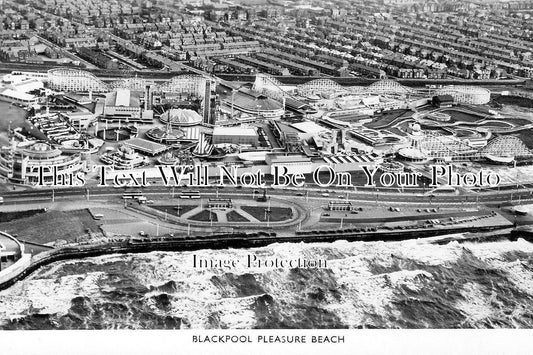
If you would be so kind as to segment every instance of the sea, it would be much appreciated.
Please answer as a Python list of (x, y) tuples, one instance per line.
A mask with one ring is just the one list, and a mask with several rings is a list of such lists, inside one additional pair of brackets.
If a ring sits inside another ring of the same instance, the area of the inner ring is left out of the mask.
[[(239, 329), (380, 328), (533, 328), (533, 244), (522, 239), (479, 243), (451, 243), (438, 245), (422, 240), (386, 242), (281, 243), (253, 249), (205, 250), (181, 252), (154, 252), (139, 254), (119, 254), (56, 262), (40, 269), (24, 280), (0, 292), (0, 329)], [(295, 259), (324, 259), (328, 262), (324, 268), (249, 268), (243, 261), (234, 267), (195, 268), (192, 261), (195, 256), (202, 259), (226, 259), (243, 260), (252, 255), (262, 258)]]
[(8, 134), (8, 130), (9, 126), (13, 127), (21, 127), (27, 125), (25, 118), (27, 113), (28, 112), (21, 108), (4, 101), (0, 101), (0, 147), (9, 144)]

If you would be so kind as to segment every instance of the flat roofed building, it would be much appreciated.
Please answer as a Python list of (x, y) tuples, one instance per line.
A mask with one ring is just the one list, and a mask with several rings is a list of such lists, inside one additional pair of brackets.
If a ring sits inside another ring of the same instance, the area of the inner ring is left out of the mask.
[(432, 102), (433, 106), (441, 108), (451, 107), (454, 102), (454, 98), (450, 95), (447, 94), (443, 95), (437, 95), (432, 98)]
[(77, 112), (73, 112), (61, 113), (60, 115), (64, 117), (69, 121), (71, 125), (80, 130), (84, 129), (85, 131), (89, 126), (90, 124), (96, 121), (96, 114), (89, 112), (83, 112), (79, 111)]
[(162, 153), (170, 148), (169, 146), (150, 141), (145, 139), (139, 138), (133, 138), (124, 142), (124, 145), (131, 148), (136, 151), (137, 151), (154, 156)]
[(208, 208), (224, 209), (233, 207), (232, 201), (231, 199), (215, 198), (210, 198), (208, 201)]
[(10, 89), (6, 89), (0, 92), (0, 101), (4, 101), (24, 105), (29, 105), (36, 104), (38, 99), (36, 96), (21, 92)]
[(314, 165), (312, 161), (309, 157), (300, 154), (282, 155), (272, 154), (268, 154), (265, 159), (266, 163), (270, 166), (271, 174), (274, 174), (277, 166), (278, 170), (282, 174), (285, 170), (289, 174), (300, 173), (307, 174), (311, 173), (314, 169)]
[(328, 210), (333, 211), (353, 211), (357, 209), (358, 208), (351, 203), (353, 202), (347, 201), (329, 201), (328, 206)]
[(140, 103), (140, 93), (121, 88), (106, 95), (104, 109), (103, 113), (104, 119), (113, 121), (126, 120), (133, 122), (151, 123), (153, 119), (153, 113), (150, 109), (143, 112)]
[(213, 144), (229, 143), (243, 145), (250, 145), (254, 147), (258, 145), (258, 134), (256, 128), (250, 127), (235, 126), (233, 127), (215, 127), (213, 131)]

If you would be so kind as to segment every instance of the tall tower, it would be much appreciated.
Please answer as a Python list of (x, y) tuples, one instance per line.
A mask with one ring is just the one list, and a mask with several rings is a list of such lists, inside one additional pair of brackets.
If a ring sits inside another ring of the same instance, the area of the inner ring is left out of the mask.
[(214, 126), (216, 121), (215, 110), (216, 112), (216, 95), (212, 95), (211, 88), (212, 90), (211, 84), (212, 86), (211, 80), (207, 79), (205, 87), (204, 103), (203, 112), (203, 123)]
[(144, 98), (144, 110), (150, 110), (152, 107), (152, 94), (151, 87), (150, 85), (146, 85), (145, 89)]
[(210, 80), (206, 80), (205, 90), (204, 97), (203, 118), (203, 123), (208, 124), (210, 124), (210, 111), (211, 91), (211, 84)]

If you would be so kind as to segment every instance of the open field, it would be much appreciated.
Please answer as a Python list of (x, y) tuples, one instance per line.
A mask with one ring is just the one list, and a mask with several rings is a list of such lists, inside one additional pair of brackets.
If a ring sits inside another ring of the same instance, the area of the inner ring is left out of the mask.
[[(204, 210), (194, 215), (188, 218), (188, 219), (198, 221), (209, 222), (211, 221), (216, 222), (218, 221), (217, 216), (216, 214), (207, 210)], [(211, 214), (211, 218), (210, 216)]]
[(363, 126), (370, 128), (375, 128), (384, 126), (388, 125), (400, 117), (407, 117), (411, 116), (414, 112), (410, 110), (390, 110), (375, 118), (376, 119), (369, 123)]
[(72, 240), (78, 237), (86, 235), (87, 231), (96, 232), (100, 231), (99, 225), (86, 208), (81, 210), (67, 211), (50, 211), (8, 222), (0, 223), (0, 229), (14, 235), (18, 235), (19, 239), (42, 244), (53, 242), (60, 239), (68, 240)]
[(269, 207), (249, 206), (242, 206), (241, 209), (248, 213), (260, 221), (265, 222), (268, 220), (271, 222), (284, 221), (292, 218), (292, 211), (290, 208), (278, 207), (271, 207), (270, 218), (267, 217), (267, 213), (264, 211)]
[(6, 212), (0, 212), (0, 223), (2, 223), (12, 221), (19, 219), (30, 217), (37, 214), (42, 213), (46, 212), (45, 211), (44, 209), (37, 209), (33, 210), (20, 211)]
[(173, 205), (152, 205), (151, 208), (153, 208), (162, 212), (166, 212), (169, 214), (177, 216), (181, 216), (187, 212), (197, 207), (196, 205), (179, 205), (181, 206)]
[(533, 101), (532, 99), (516, 96), (497, 96), (492, 98), (492, 100), (498, 103), (502, 104), (511, 105), (515, 105), (523, 107), (533, 108)]
[(236, 211), (233, 210), (227, 213), (227, 218), (228, 222), (249, 222), (249, 220), (243, 216), (241, 215)]

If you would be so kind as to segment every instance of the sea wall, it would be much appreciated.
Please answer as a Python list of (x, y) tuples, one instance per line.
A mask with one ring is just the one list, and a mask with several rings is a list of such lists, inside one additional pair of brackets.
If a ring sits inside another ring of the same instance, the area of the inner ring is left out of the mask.
[[(108, 254), (145, 253), (155, 251), (188, 251), (206, 249), (250, 248), (263, 247), (273, 243), (297, 243), (332, 242), (337, 240), (358, 241), (396, 241), (417, 238), (424, 238), (456, 233), (465, 233), (470, 231), (472, 227), (459, 227), (455, 226), (450, 228), (441, 228), (417, 230), (377, 231), (367, 228), (363, 231), (340, 230), (306, 231), (298, 235), (282, 237), (273, 232), (239, 233), (197, 236), (184, 238), (161, 237), (145, 239), (134, 238), (117, 242), (70, 246), (63, 247), (43, 252), (24, 262), (9, 271), (8, 277), (3, 278), (0, 283), (0, 290), (6, 289), (18, 281), (23, 279), (41, 267), (57, 261), (99, 256)], [(476, 232), (493, 232), (497, 234), (501, 229), (501, 237), (509, 236), (509, 229), (502, 226), (477, 227)]]
[(10, 281), (11, 279), (15, 278), (27, 269), (31, 265), (32, 258), (30, 254), (23, 254), (19, 260), (18, 260), (12, 265), (0, 271), (0, 285)]

